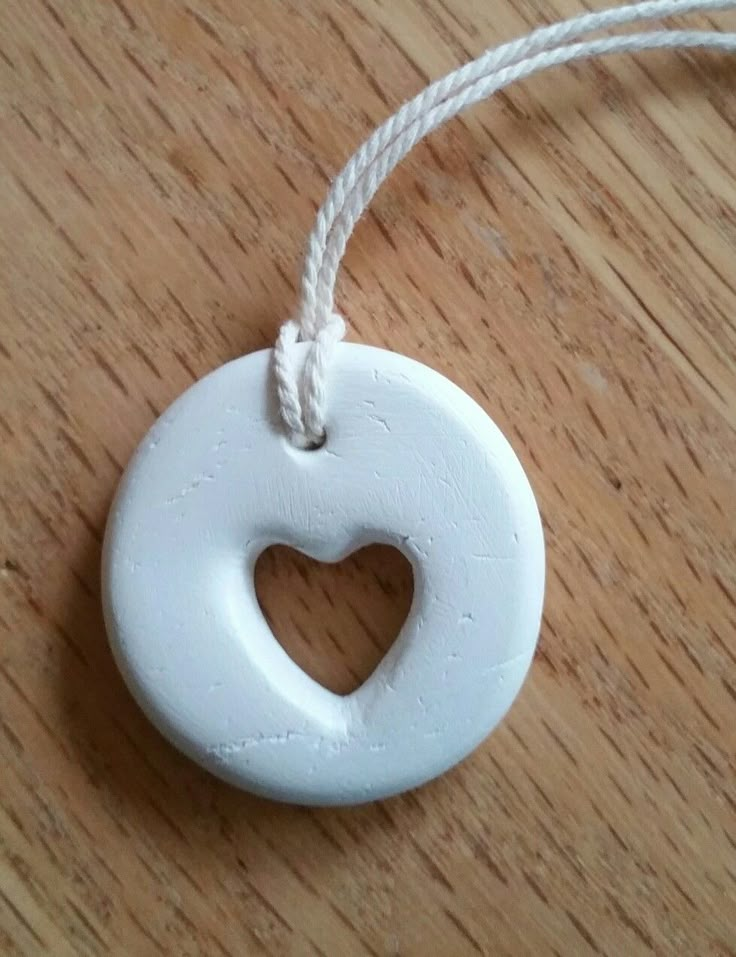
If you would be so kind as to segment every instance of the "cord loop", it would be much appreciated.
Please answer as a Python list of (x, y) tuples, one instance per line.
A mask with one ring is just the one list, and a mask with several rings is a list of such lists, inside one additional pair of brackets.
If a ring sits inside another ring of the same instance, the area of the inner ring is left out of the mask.
[[(634, 53), (650, 49), (705, 48), (736, 53), (736, 34), (693, 30), (664, 30), (597, 38), (580, 42), (569, 42), (594, 32), (643, 20), (687, 13), (733, 8), (736, 0), (649, 0), (609, 10), (586, 14), (536, 30), (526, 36), (490, 49), (473, 61), (429, 85), (374, 131), (337, 176), (318, 215), (308, 243), (301, 283), (301, 300), (298, 317), (283, 324), (274, 348), (273, 365), (282, 420), (293, 443), (303, 448), (316, 448), (325, 441), (326, 381), (330, 358), (346, 327), (341, 317), (334, 312), (334, 290), (341, 261), (352, 230), (385, 179), (420, 140), (461, 111), (514, 82), (553, 66), (614, 53)], [(313, 343), (300, 369), (293, 360), (294, 344), (306, 341)]]

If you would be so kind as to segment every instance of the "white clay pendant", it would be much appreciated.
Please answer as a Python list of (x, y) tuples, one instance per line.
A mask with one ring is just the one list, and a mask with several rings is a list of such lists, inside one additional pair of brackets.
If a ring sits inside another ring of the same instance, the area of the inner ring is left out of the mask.
[[(148, 716), (175, 745), (217, 775), (252, 792), (280, 800), (323, 805), (365, 802), (412, 788), (448, 769), (474, 749), (503, 717), (519, 690), (534, 653), (542, 609), (544, 574), (543, 536), (536, 504), (523, 469), (502, 433), (468, 395), (436, 372), (401, 355), (361, 345), (338, 344), (332, 358), (326, 443), (314, 452), (297, 448), (285, 436), (274, 393), (270, 349), (226, 364), (190, 388), (153, 426), (126, 471), (109, 519), (104, 552), (104, 613), (115, 655), (131, 689)], [(397, 640), (371, 677), (350, 696), (337, 696), (314, 681), (290, 659), (270, 630), (256, 599), (253, 576), (258, 555), (272, 543), (285, 543), (318, 560), (333, 562), (374, 541), (398, 547), (414, 566), (414, 602)], [(309, 343), (294, 347), (303, 359)]]
[[(442, 376), (403, 356), (363, 346), (339, 344), (345, 324), (333, 311), (336, 277), (348, 238), (381, 183), (419, 140), (457, 112), (515, 81), (550, 66), (601, 54), (678, 46), (736, 50), (736, 35), (696, 31), (657, 31), (585, 40), (590, 33), (673, 11), (655, 1), (585, 14), (500, 46), (426, 88), (374, 131), (335, 178), (308, 240), (297, 316), (283, 325), (274, 348), (231, 362), (192, 387), (155, 424), (124, 475), (108, 524), (104, 552), (104, 601), (106, 622), (118, 662), (143, 709), (177, 746), (217, 775), (263, 796), (308, 804), (346, 804), (381, 798), (421, 784), (464, 758), (500, 721), (520, 689), (536, 645), (543, 603), (544, 551), (540, 518), (525, 472), (502, 434), (475, 401)], [(342, 698), (314, 682), (289, 658), (269, 629), (255, 595), (253, 575), (258, 555), (271, 544), (284, 543), (322, 561), (336, 561), (373, 541), (396, 545), (413, 564), (415, 592), (410, 614), (393, 646), (371, 677), (355, 692)], [(686, 0), (677, 11), (732, 6), (719, 0)]]

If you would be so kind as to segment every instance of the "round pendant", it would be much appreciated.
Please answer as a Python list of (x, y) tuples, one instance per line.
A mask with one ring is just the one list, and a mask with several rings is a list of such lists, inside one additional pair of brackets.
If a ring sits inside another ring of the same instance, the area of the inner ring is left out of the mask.
[[(129, 687), (148, 716), (175, 745), (214, 773), (240, 787), (271, 798), (318, 805), (358, 803), (391, 795), (425, 782), (463, 759), (499, 722), (517, 694), (531, 662), (539, 630), (544, 588), (544, 546), (537, 506), (524, 471), (504, 436), (472, 398), (438, 373), (404, 356), (365, 345), (338, 344), (331, 373), (326, 443), (319, 450), (298, 450), (285, 436), (279, 420), (268, 349), (231, 362), (189, 388), (154, 425), (127, 468), (110, 514), (105, 540), (103, 578), (105, 620), (114, 652)], [(319, 560), (333, 562), (374, 541), (396, 545), (412, 563), (415, 588), (411, 611), (395, 643), (370, 678), (349, 696), (335, 695), (305, 675), (274, 638), (258, 604), (252, 575), (258, 555), (272, 543), (287, 544)]]

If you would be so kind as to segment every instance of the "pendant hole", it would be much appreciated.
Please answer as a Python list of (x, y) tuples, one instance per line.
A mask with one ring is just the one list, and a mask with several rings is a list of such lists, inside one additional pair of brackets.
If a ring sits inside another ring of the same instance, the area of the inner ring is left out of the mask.
[(411, 564), (401, 552), (391, 546), (375, 544), (358, 550), (338, 564), (319, 562), (290, 547), (276, 544), (265, 550), (258, 559), (255, 570), (255, 588), (260, 607), (273, 633), (288, 655), (313, 679), (332, 692), (343, 696), (352, 693), (369, 678), (394, 642), (409, 612), (413, 596), (414, 584)]
[(322, 449), (326, 445), (328, 436), (325, 430), (320, 437), (308, 440), (302, 435), (293, 434), (290, 436), (284, 436), (285, 440), (290, 448), (298, 452), (312, 452)]
[(307, 443), (304, 447), (305, 451), (315, 451), (320, 449), (324, 447), (327, 441), (327, 432), (323, 432), (321, 437), (312, 440)]

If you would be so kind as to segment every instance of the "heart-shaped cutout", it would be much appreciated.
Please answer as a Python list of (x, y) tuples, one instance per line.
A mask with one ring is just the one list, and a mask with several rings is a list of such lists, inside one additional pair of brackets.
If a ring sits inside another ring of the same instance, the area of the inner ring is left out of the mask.
[(370, 677), (397, 637), (411, 606), (414, 584), (411, 564), (399, 550), (387, 545), (375, 544), (360, 549), (338, 563), (319, 562), (288, 546), (274, 545), (263, 551), (256, 564), (255, 585), (259, 604), (273, 633), (289, 656), (313, 679), (336, 694), (347, 695), (354, 691)]

